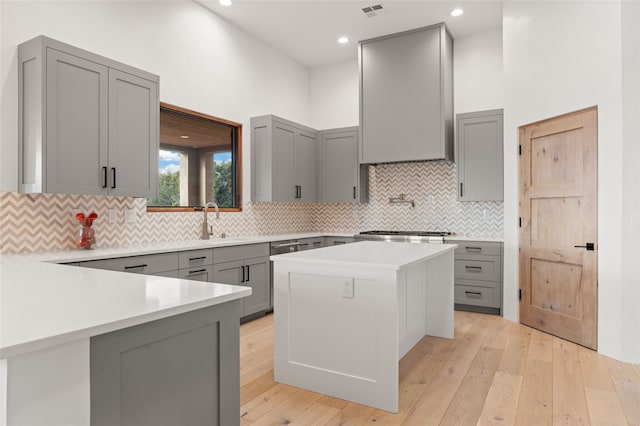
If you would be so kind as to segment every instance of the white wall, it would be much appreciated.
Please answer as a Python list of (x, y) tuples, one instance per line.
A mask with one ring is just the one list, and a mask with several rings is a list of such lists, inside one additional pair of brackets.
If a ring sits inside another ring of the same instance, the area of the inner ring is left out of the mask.
[(357, 57), (356, 59), (311, 69), (310, 80), (310, 110), (312, 127), (318, 129), (324, 129), (354, 126), (359, 125), (359, 70)]
[(619, 359), (640, 362), (640, 353), (624, 350), (627, 341), (638, 340), (637, 331), (631, 332), (631, 326), (638, 323), (636, 314), (622, 302), (630, 294), (628, 290), (631, 284), (622, 285), (621, 268), (621, 222), (623, 177), (622, 144), (621, 38), (621, 8), (619, 2), (505, 2), (503, 10), (503, 35), (505, 91), (505, 317), (518, 320), (517, 286), (518, 280), (517, 236), (518, 182), (517, 160), (518, 126), (594, 105), (598, 105), (598, 163), (599, 192), (598, 213), (599, 346), (599, 351)]
[[(246, 162), (244, 169), (245, 194), (249, 194), (249, 116), (271, 113), (304, 123), (309, 123), (309, 70), (220, 18), (201, 6), (189, 0), (151, 2), (147, 1), (23, 1), (1, 0), (0, 5), (0, 124), (0, 158), (17, 158), (17, 44), (41, 34), (160, 75), (160, 97), (162, 101), (245, 124), (243, 138)], [(15, 162), (4, 161), (0, 176), (0, 190), (17, 190)]]
[(640, 300), (640, 228), (640, 159), (640, 145), (637, 138), (638, 133), (637, 125), (640, 114), (640, 27), (638, 23), (640, 16), (640, 2), (622, 2), (622, 46), (623, 140), (623, 194), (621, 218), (622, 228), (622, 274), (621, 283), (622, 301), (622, 313), (619, 324), (621, 332), (620, 352), (621, 358), (640, 362), (640, 336), (637, 328), (640, 323), (640, 310), (637, 305)]
[(502, 108), (504, 107), (504, 86), (502, 48), (502, 28), (454, 40), (454, 105), (455, 113), (462, 113)]

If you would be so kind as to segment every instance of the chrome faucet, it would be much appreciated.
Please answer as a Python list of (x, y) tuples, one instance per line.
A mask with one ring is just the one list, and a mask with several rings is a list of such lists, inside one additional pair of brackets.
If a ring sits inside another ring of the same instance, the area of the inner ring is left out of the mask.
[(205, 240), (209, 239), (212, 232), (209, 232), (207, 217), (208, 209), (210, 207), (214, 207), (216, 215), (216, 219), (219, 219), (219, 210), (218, 205), (214, 202), (207, 202), (203, 208), (204, 215), (202, 227), (202, 231), (201, 238)]

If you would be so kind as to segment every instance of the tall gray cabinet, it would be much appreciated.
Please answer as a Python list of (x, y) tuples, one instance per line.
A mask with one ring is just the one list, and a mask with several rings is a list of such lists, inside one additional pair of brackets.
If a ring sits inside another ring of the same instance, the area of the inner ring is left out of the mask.
[(368, 202), (368, 165), (358, 165), (358, 149), (359, 127), (348, 127), (320, 131), (320, 138), (320, 202), (346, 202), (351, 203)]
[(251, 138), (252, 174), (251, 197), (253, 201), (282, 201), (315, 202), (318, 198), (317, 171), (318, 151), (317, 131), (282, 118), (270, 115), (251, 118)]
[(360, 124), (361, 130), (360, 163), (375, 163), (443, 159), (453, 160), (453, 43), (444, 23), (436, 25), (359, 42), (360, 70)]
[(37, 192), (151, 197), (157, 195), (159, 132), (159, 78), (155, 75), (51, 39), (42, 35), (18, 46), (19, 112), (19, 190), (26, 193)]
[(456, 158), (458, 174), (458, 200), (463, 201), (503, 201), (503, 109), (492, 110), (460, 114), (456, 115), (457, 125), (457, 154)]

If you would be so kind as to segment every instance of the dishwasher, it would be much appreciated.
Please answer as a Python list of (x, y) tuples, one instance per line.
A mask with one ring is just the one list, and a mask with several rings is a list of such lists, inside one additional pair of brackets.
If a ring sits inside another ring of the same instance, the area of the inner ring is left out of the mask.
[[(299, 251), (300, 249), (300, 244), (298, 240), (286, 240), (282, 241), (276, 241), (270, 243), (270, 255), (275, 255), (282, 254)], [(270, 261), (270, 300), (269, 307), (267, 313), (273, 311), (274, 297), (273, 284), (273, 263), (274, 262)]]

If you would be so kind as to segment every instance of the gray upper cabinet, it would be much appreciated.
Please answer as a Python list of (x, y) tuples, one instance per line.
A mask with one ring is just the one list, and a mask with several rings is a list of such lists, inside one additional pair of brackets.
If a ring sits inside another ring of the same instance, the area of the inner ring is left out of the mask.
[(453, 43), (444, 23), (428, 27), (368, 40), (360, 42), (359, 51), (360, 79), (360, 124), (361, 130), (360, 163), (376, 163), (442, 159), (453, 160)]
[(253, 201), (291, 201), (314, 202), (318, 199), (317, 180), (318, 146), (316, 131), (293, 122), (271, 115), (251, 118), (251, 156), (252, 178), (251, 193)]
[(322, 202), (347, 202), (351, 203), (362, 202), (368, 202), (368, 166), (358, 164), (358, 147), (359, 127), (349, 127), (320, 131), (320, 138), (320, 189)]
[(156, 195), (158, 174), (159, 78), (154, 75), (48, 38), (41, 36), (18, 46), (19, 74), (19, 191), (26, 193), (40, 192), (148, 197)]
[(503, 109), (460, 114), (457, 115), (457, 159), (458, 181), (458, 200), (463, 201), (503, 201)]

